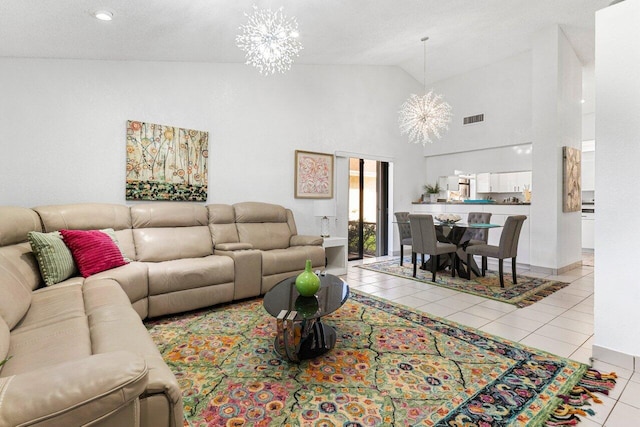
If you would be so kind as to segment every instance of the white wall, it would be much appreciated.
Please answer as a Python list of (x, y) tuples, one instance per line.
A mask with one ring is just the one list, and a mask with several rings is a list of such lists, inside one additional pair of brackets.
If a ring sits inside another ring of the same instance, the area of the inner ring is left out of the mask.
[(640, 229), (637, 218), (640, 207), (640, 200), (632, 189), (640, 179), (640, 169), (637, 162), (640, 157), (640, 63), (640, 0), (628, 0), (596, 12), (596, 132), (597, 150), (596, 173), (597, 212), (595, 222), (595, 236), (596, 248), (594, 321), (595, 325), (594, 356), (600, 358), (606, 353), (598, 350), (606, 349), (626, 355), (626, 367), (633, 368), (633, 356), (636, 356), (635, 370), (640, 370), (640, 290), (637, 267), (639, 253)]
[(460, 170), (466, 173), (501, 172), (514, 172), (532, 170), (532, 152), (526, 150), (531, 148), (531, 144), (522, 144), (517, 146), (503, 147), (493, 148), (475, 151), (468, 151), (460, 153), (446, 154), (435, 156), (430, 156), (425, 159), (426, 169), (426, 182), (431, 183), (435, 182), (439, 176), (444, 176), (453, 175), (455, 170)]
[(342, 66), (294, 66), (288, 74), (264, 77), (251, 67), (240, 64), (228, 64), (62, 60), (37, 60), (1, 58), (0, 63), (0, 168), (2, 172), (0, 204), (27, 206), (79, 202), (125, 203), (125, 124), (130, 119), (209, 131), (209, 203), (232, 203), (251, 200), (278, 203), (293, 209), (300, 233), (319, 233), (319, 219), (312, 217), (312, 200), (293, 198), (294, 149), (333, 153), (338, 150), (390, 157), (397, 163), (394, 193), (396, 207), (406, 210), (421, 185), (423, 161), (421, 147), (407, 143), (397, 127), (397, 111), (408, 95), (420, 89), (418, 83), (398, 67)]
[(595, 113), (589, 113), (587, 114), (583, 114), (582, 119), (582, 140), (584, 141), (595, 140)]
[[(448, 130), (440, 140), (425, 147), (424, 152), (425, 156), (473, 150), (531, 142), (531, 52), (528, 51), (464, 74), (438, 82), (434, 86), (435, 91), (443, 95), (445, 100), (452, 106), (453, 117)], [(479, 124), (463, 126), (463, 117), (485, 113), (485, 121)]]
[(581, 148), (581, 107), (582, 67), (569, 42), (559, 26), (555, 25), (541, 30), (534, 37), (532, 53), (533, 84), (532, 115), (533, 129), (533, 190), (530, 225), (531, 229), (531, 265), (548, 270), (555, 271), (581, 261), (581, 212), (563, 213), (563, 173), (562, 146)]

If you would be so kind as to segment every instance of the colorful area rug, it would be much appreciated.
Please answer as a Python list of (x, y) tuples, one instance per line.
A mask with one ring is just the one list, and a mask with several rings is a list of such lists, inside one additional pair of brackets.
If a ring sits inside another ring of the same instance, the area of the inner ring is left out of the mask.
[(513, 285), (512, 275), (505, 272), (504, 277), (505, 287), (501, 289), (498, 272), (488, 270), (485, 277), (473, 277), (472, 281), (457, 276), (452, 278), (449, 271), (440, 271), (436, 276), (436, 282), (431, 281), (432, 272), (417, 269), (416, 279), (413, 275), (413, 264), (405, 259), (403, 267), (399, 265), (399, 258), (380, 261), (356, 266), (364, 269), (392, 275), (475, 295), (515, 305), (519, 307), (524, 307), (532, 304), (568, 285), (568, 283), (525, 276), (527, 275), (517, 274), (517, 284)]
[(614, 379), (587, 371), (586, 365), (518, 344), (352, 291), (351, 297), (343, 307), (324, 319), (337, 330), (337, 347), (323, 356), (297, 364), (285, 361), (274, 352), (275, 320), (262, 308), (262, 300), (255, 300), (148, 322), (147, 327), (164, 358), (176, 376), (183, 393), (185, 426), (350, 426), (534, 426), (575, 420), (577, 410), (573, 405), (582, 404), (589, 396), (588, 388), (606, 391), (614, 386)]

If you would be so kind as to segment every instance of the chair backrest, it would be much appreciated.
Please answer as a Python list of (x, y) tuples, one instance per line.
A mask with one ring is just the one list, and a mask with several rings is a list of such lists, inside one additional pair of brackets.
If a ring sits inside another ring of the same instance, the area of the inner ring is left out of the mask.
[(397, 222), (399, 233), (400, 243), (405, 239), (411, 238), (411, 230), (409, 222), (409, 212), (396, 212), (394, 213)]
[[(471, 239), (481, 241), (487, 243), (488, 239), (488, 233), (489, 229), (478, 229), (468, 228), (460, 242), (471, 240)], [(489, 224), (491, 219), (492, 213), (488, 212), (469, 212), (467, 219), (467, 224)]]
[(507, 216), (502, 232), (499, 245), (499, 258), (511, 258), (516, 256), (520, 232), (523, 224), (527, 217), (524, 215)]
[(416, 253), (427, 254), (435, 254), (437, 249), (437, 242), (436, 231), (432, 215), (424, 214), (410, 214), (409, 217), (412, 241), (412, 251)]

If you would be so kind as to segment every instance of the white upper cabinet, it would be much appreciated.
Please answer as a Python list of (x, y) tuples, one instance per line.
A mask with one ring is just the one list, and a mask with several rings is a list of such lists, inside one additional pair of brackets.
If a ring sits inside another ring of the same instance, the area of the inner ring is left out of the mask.
[(526, 171), (522, 172), (498, 173), (480, 173), (476, 175), (477, 183), (477, 193), (521, 193), (527, 188), (531, 189), (532, 175), (531, 171)]
[(483, 193), (487, 193), (491, 192), (490, 187), (491, 183), (490, 178), (490, 174), (488, 173), (478, 173), (476, 176), (476, 192)]

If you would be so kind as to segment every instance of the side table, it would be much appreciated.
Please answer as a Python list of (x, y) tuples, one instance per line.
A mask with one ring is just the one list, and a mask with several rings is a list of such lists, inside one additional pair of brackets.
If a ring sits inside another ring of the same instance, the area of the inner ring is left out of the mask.
[(343, 275), (347, 274), (348, 252), (348, 239), (345, 237), (324, 237), (323, 247), (325, 248), (326, 263), (327, 261), (326, 270), (327, 273), (335, 275)]
[(315, 296), (305, 297), (300, 295), (295, 286), (296, 275), (280, 282), (264, 295), (263, 305), (266, 311), (276, 319), (277, 333), (274, 343), (275, 350), (282, 357), (294, 362), (319, 356), (331, 350), (336, 345), (336, 331), (330, 326), (322, 323), (321, 318), (340, 308), (347, 300), (349, 296), (349, 287), (343, 280), (330, 274), (320, 275), (321, 286)]

